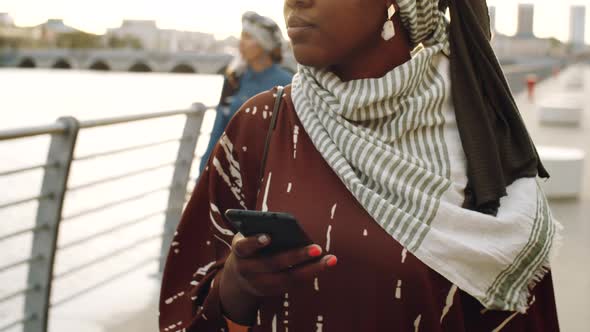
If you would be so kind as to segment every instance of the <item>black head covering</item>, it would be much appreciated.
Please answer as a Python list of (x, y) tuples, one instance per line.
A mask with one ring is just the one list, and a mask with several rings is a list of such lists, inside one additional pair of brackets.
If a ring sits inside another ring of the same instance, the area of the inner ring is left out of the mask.
[(506, 187), (519, 178), (540, 176), (546, 178), (550, 176), (543, 166), (521, 117), (508, 84), (490, 44), (491, 35), (488, 8), (486, 0), (440, 0), (439, 9), (444, 12), (448, 6), (451, 18), (449, 35), (451, 48), (450, 61), (452, 95), (460, 136), (467, 160), (468, 185), (466, 189), (465, 207), (489, 214), (495, 215), (499, 206), (500, 198), (506, 195)]

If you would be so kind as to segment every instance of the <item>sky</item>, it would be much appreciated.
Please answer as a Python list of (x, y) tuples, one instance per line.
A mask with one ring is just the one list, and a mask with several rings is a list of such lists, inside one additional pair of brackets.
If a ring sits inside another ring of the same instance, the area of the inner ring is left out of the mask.
[[(252, 10), (275, 19), (284, 28), (282, 13), (283, 0), (135, 0), (0, 0), (0, 12), (8, 12), (19, 26), (30, 26), (40, 24), (50, 18), (63, 18), (66, 24), (88, 32), (103, 34), (107, 28), (119, 27), (123, 19), (145, 19), (156, 20), (159, 27), (164, 28), (212, 33), (219, 39), (239, 35), (241, 24), (240, 18), (243, 11)], [(535, 34), (540, 37), (555, 37), (565, 41), (569, 38), (569, 5), (588, 5), (588, 22), (586, 26), (586, 39), (590, 44), (590, 0), (488, 0), (488, 4), (496, 6), (498, 31), (512, 36), (516, 30), (517, 3), (535, 3)]]

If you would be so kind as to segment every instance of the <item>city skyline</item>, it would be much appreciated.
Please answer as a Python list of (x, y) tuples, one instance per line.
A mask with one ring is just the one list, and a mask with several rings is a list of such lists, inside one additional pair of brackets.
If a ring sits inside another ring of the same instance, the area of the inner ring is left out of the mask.
[[(239, 35), (241, 26), (240, 17), (243, 12), (253, 10), (275, 19), (284, 30), (282, 11), (283, 1), (255, 0), (246, 0), (236, 1), (230, 5), (221, 2), (205, 3), (201, 0), (176, 0), (165, 2), (161, 0), (128, 0), (122, 1), (104, 0), (92, 7), (80, 1), (70, 0), (0, 0), (0, 12), (8, 12), (18, 26), (33, 26), (41, 24), (52, 18), (63, 19), (66, 24), (90, 33), (103, 34), (110, 28), (119, 27), (123, 20), (155, 20), (160, 28), (212, 33), (218, 39)], [(496, 26), (499, 33), (510, 35), (517, 33), (518, 4), (535, 4), (534, 34), (539, 37), (555, 37), (561, 40), (568, 41), (570, 32), (570, 5), (584, 5), (590, 7), (590, 0), (560, 0), (559, 5), (553, 0), (520, 1), (508, 0), (489, 0), (488, 5), (496, 7)], [(586, 42), (590, 44), (590, 25), (586, 25)], [(546, 24), (551, 20), (553, 24)]]

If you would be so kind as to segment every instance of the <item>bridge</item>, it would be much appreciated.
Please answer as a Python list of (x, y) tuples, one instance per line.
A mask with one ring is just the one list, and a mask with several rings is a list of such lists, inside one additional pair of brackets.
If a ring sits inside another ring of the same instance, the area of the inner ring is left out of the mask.
[(32, 50), (20, 50), (11, 52), (5, 51), (0, 51), (0, 66), (10, 67), (33, 68), (77, 69), (88, 70), (144, 72), (164, 72), (183, 73), (216, 74), (223, 73), (232, 56), (227, 54), (201, 54), (193, 52), (179, 52), (171, 53), (137, 50), (105, 50), (101, 49), (87, 50), (53, 49)]

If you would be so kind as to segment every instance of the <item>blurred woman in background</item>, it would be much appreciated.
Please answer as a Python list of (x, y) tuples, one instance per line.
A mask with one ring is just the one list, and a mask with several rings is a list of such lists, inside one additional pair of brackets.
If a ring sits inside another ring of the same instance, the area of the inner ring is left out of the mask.
[(281, 67), (282, 57), (282, 46), (283, 38), (280, 28), (272, 19), (260, 15), (254, 12), (246, 12), (242, 17), (242, 32), (239, 47), (240, 55), (231, 62), (226, 72), (222, 93), (209, 143), (206, 151), (201, 160), (200, 172), (202, 172), (215, 145), (221, 136), (230, 120), (243, 103), (255, 95), (278, 85), (284, 86), (291, 83), (292, 74)]

